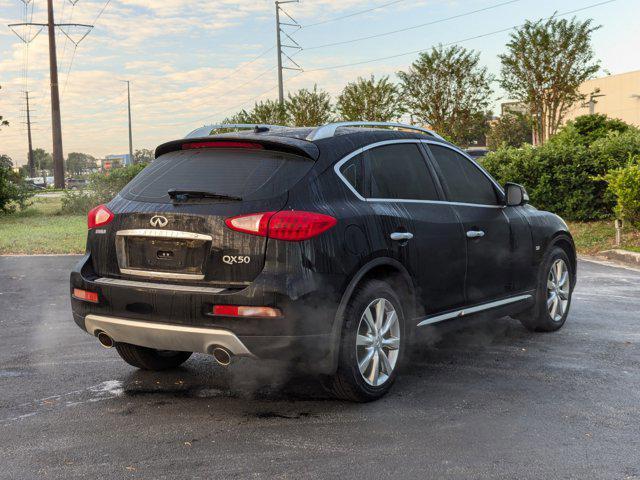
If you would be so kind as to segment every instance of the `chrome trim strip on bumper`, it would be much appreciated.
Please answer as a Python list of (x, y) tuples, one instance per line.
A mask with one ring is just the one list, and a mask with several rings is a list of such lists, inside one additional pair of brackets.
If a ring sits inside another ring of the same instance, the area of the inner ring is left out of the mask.
[(120, 268), (120, 271), (122, 274), (156, 279), (170, 279), (193, 280), (204, 280), (205, 276), (204, 274), (190, 274), (176, 273), (156, 271), (150, 271), (133, 269), (125, 268)]
[(110, 286), (116, 286), (136, 288), (152, 290), (158, 290), (177, 291), (193, 293), (210, 294), (217, 294), (225, 291), (227, 289), (211, 287), (167, 284), (128, 280), (112, 278), (99, 278), (93, 281), (98, 284)]
[(194, 327), (141, 321), (90, 314), (85, 317), (85, 327), (88, 333), (95, 336), (99, 332), (104, 332), (116, 342), (128, 343), (160, 350), (195, 352), (210, 354), (215, 347), (224, 347), (237, 356), (253, 356), (247, 348), (235, 334), (227, 330), (215, 328)]
[(529, 294), (516, 296), (501, 300), (490, 302), (472, 307), (426, 318), (417, 324), (417, 327), (429, 325), (451, 319), (465, 316), (505, 305), (522, 301), (533, 297)]

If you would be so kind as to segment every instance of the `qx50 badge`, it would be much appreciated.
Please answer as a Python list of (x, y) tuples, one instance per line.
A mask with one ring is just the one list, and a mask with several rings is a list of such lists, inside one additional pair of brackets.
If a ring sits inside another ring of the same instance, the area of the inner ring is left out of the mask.
[(151, 226), (156, 227), (162, 228), (166, 226), (168, 224), (168, 220), (165, 216), (156, 215), (151, 218), (150, 222)]

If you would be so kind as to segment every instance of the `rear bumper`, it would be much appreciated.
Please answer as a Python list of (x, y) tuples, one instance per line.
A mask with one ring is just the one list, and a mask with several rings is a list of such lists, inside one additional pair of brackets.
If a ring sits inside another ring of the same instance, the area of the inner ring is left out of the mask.
[(163, 350), (195, 352), (211, 354), (216, 347), (223, 347), (235, 355), (242, 356), (251, 356), (250, 352), (235, 334), (226, 330), (211, 328), (200, 328), (140, 321), (96, 315), (86, 315), (84, 322), (87, 333), (94, 335), (103, 332), (110, 336), (116, 343), (126, 343)]
[[(263, 283), (259, 279), (250, 286), (240, 290), (224, 290), (215, 288), (120, 280), (100, 278), (93, 271), (88, 253), (71, 273), (70, 289), (79, 288), (98, 293), (99, 303), (95, 304), (82, 301), (72, 297), (71, 302), (74, 320), (78, 326), (94, 336), (99, 331), (104, 331), (116, 341), (158, 349), (210, 353), (213, 345), (225, 347), (235, 355), (282, 360), (303, 364), (319, 373), (331, 373), (335, 368), (333, 352), (337, 347), (332, 329), (335, 321), (337, 304), (331, 295), (318, 288), (323, 279), (313, 278), (305, 279), (310, 284), (301, 287), (302, 279), (293, 279), (299, 292), (303, 288), (308, 293), (294, 297), (276, 288), (270, 288), (269, 274)], [(217, 304), (266, 306), (279, 308), (284, 314), (279, 318), (236, 318), (211, 315), (212, 306)]]

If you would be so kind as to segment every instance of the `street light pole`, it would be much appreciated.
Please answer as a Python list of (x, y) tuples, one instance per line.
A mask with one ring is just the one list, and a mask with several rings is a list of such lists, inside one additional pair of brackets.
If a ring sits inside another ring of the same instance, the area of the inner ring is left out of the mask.
[(132, 134), (132, 127), (131, 108), (130, 85), (130, 81), (126, 80), (127, 86), (128, 111), (128, 125), (129, 145), (129, 149), (130, 161), (133, 165), (133, 157)]

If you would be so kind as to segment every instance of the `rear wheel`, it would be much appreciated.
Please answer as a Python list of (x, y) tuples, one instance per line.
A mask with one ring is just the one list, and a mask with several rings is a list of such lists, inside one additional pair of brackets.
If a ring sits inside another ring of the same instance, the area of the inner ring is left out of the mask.
[(559, 330), (564, 324), (568, 315), (571, 302), (573, 273), (571, 269), (571, 263), (565, 251), (558, 247), (553, 247), (545, 256), (538, 273), (536, 296), (536, 302), (533, 308), (520, 318), (524, 326), (532, 331), (548, 332)]
[(141, 369), (159, 371), (178, 367), (190, 358), (192, 352), (182, 352), (159, 350), (149, 348), (125, 343), (117, 343), (115, 346), (118, 353), (124, 361), (133, 366)]
[(387, 282), (372, 280), (362, 285), (353, 296), (345, 310), (345, 321), (342, 333), (338, 368), (336, 373), (331, 379), (331, 389), (336, 396), (346, 400), (362, 402), (376, 400), (388, 392), (394, 382), (404, 354), (405, 332), (405, 321), (402, 306), (398, 296)]

